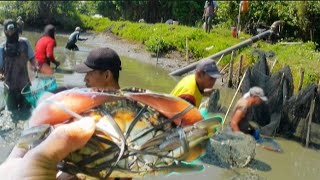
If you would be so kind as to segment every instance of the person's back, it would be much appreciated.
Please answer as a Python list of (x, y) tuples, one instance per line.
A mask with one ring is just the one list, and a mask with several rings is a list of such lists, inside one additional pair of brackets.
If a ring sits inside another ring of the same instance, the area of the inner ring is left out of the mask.
[[(264, 90), (259, 87), (252, 87), (248, 92), (244, 94), (242, 98), (240, 99), (239, 100), (234, 109), (230, 122), (230, 127), (233, 132), (237, 132), (239, 131), (244, 133), (254, 135), (257, 139), (260, 137), (256, 134), (257, 131), (257, 134), (259, 130), (255, 127), (250, 125), (250, 121), (254, 120), (253, 119), (253, 107), (259, 105), (264, 102), (267, 101), (267, 97), (264, 94)], [(257, 135), (256, 137), (255, 134)]]
[(213, 3), (208, 1), (208, 2), (205, 7), (204, 14), (205, 17), (212, 16), (214, 16), (214, 7)]
[(199, 107), (201, 102), (202, 96), (202, 95), (197, 86), (196, 81), (195, 74), (193, 74), (185, 77), (180, 81), (179, 82), (171, 92), (170, 94), (184, 99), (193, 105), (197, 107)]
[(48, 49), (53, 49), (53, 48), (55, 45), (55, 40), (52, 38), (48, 36), (43, 36), (36, 42), (35, 49), (35, 57), (40, 65), (46, 62), (48, 56), (52, 57), (53, 53), (52, 51), (48, 52)]
[(243, 117), (241, 121), (239, 122), (238, 126), (241, 132), (248, 133), (246, 134), (250, 133), (249, 130), (249, 121), (252, 120), (253, 115), (252, 112), (252, 107), (249, 105), (248, 100), (246, 97), (242, 97), (241, 100), (240, 98), (234, 108), (232, 116), (234, 116), (234, 113), (238, 112), (236, 111), (241, 111), (243, 113)]
[(69, 36), (68, 40), (68, 44), (69, 43), (75, 44), (77, 42), (78, 38), (78, 37), (80, 33), (79, 31), (75, 31)]
[(49, 24), (45, 26), (44, 31), (42, 35), (38, 40), (36, 43), (35, 48), (35, 54), (40, 70), (41, 73), (48, 75), (52, 75), (54, 72), (53, 70), (50, 66), (51, 63), (54, 63), (57, 68), (60, 64), (60, 62), (55, 59), (54, 52), (54, 48), (56, 47), (55, 32), (55, 26), (51, 24)]

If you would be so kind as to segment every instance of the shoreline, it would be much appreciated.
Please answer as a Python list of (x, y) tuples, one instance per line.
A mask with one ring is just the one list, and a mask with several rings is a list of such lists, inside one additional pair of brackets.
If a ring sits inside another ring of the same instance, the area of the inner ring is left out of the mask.
[[(178, 69), (189, 64), (195, 60), (190, 60), (190, 62), (185, 61), (183, 55), (176, 51), (172, 51), (171, 53), (163, 55), (159, 55), (159, 57), (153, 56), (152, 53), (148, 52), (142, 44), (136, 42), (132, 42), (121, 38), (111, 33), (107, 32), (100, 33), (94, 32), (90, 32), (88, 33), (82, 33), (82, 37), (89, 37), (87, 43), (89, 44), (97, 42), (94, 39), (99, 39), (100, 43), (102, 41), (105, 46), (109, 47), (117, 52), (119, 56), (123, 56), (131, 58), (142, 62), (155, 65), (160, 67), (170, 72), (174, 70)], [(90, 38), (93, 37), (93, 40)]]

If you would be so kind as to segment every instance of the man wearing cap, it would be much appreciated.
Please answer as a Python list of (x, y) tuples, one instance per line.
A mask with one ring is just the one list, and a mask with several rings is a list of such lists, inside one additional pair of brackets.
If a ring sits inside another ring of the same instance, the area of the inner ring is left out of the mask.
[[(253, 117), (253, 106), (259, 105), (267, 101), (267, 97), (264, 94), (264, 92), (262, 88), (258, 87), (252, 87), (243, 97), (239, 99), (235, 107), (231, 118), (230, 125), (231, 128), (233, 132), (237, 132), (240, 131), (247, 134), (255, 135), (256, 133), (256, 129), (255, 128), (251, 126), (249, 122), (252, 121)], [(254, 137), (257, 139), (260, 137)]]
[[(4, 80), (5, 86), (5, 92), (7, 95), (6, 103), (8, 110), (13, 111), (17, 110), (22, 112), (22, 110), (25, 112), (29, 111), (31, 106), (29, 104), (21, 93), (22, 89), (26, 89), (30, 88), (30, 81), (28, 71), (28, 63), (32, 64), (33, 70), (38, 69), (34, 56), (33, 50), (27, 38), (19, 38), (18, 28), (17, 24), (14, 20), (10, 19), (6, 19), (3, 24), (4, 28), (4, 33), (6, 37), (6, 41), (0, 45), (0, 80)], [(12, 115), (17, 115), (16, 113), (12, 113)]]
[(213, 87), (216, 81), (216, 79), (221, 77), (221, 75), (215, 63), (210, 60), (204, 60), (197, 65), (195, 74), (189, 75), (183, 78), (176, 86), (173, 90), (172, 89), (171, 95), (177, 96), (184, 99), (190, 103), (197, 107), (199, 107), (201, 102), (202, 97), (210, 95), (213, 90), (214, 90)]
[(66, 45), (66, 48), (70, 50), (77, 51), (79, 50), (78, 45), (77, 47), (76, 43), (79, 39), (79, 41), (84, 41), (88, 39), (89, 38), (82, 38), (84, 39), (80, 38), (81, 27), (80, 29), (80, 27), (76, 27), (74, 32), (70, 35), (68, 41)]
[(80, 64), (75, 67), (75, 71), (79, 73), (86, 73), (84, 80), (87, 87), (101, 88), (120, 89), (119, 82), (118, 84), (119, 78), (119, 72), (122, 68), (121, 65), (121, 61), (117, 53), (113, 50), (109, 48), (98, 48), (91, 51), (88, 56), (86, 60), (83, 64)]

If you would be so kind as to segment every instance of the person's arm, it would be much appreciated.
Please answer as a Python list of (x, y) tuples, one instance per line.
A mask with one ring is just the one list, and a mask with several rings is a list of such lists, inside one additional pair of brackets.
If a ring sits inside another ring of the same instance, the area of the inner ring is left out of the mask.
[(191, 95), (186, 94), (182, 94), (182, 95), (177, 96), (185, 100), (194, 106), (196, 106), (196, 99)]
[(5, 162), (0, 165), (0, 175), (1, 179), (56, 179), (57, 173), (57, 164), (62, 160), (70, 153), (84, 146), (94, 133), (95, 127), (95, 123), (93, 118), (84, 118), (84, 119), (68, 124), (62, 125), (53, 130), (53, 132), (42, 142), (38, 146), (28, 151), (17, 146), (13, 150)]
[(56, 45), (55, 41), (50, 41), (47, 46), (46, 51), (46, 56), (50, 61), (56, 65), (57, 68), (60, 64), (60, 63), (58, 60), (57, 62), (54, 56), (54, 48)]
[(207, 97), (211, 95), (216, 89), (212, 88), (206, 88), (205, 90), (204, 88), (203, 96), (207, 96)]
[(88, 39), (89, 38), (80, 38), (80, 33), (78, 33), (76, 37), (77, 37), (77, 40), (82, 41), (84, 41)]
[(239, 108), (240, 109), (236, 109), (231, 118), (230, 124), (232, 131), (236, 132), (240, 131), (239, 124), (244, 118), (245, 116), (245, 111), (243, 111), (243, 110)]
[(28, 59), (31, 65), (33, 71), (38, 71), (39, 69), (37, 62), (36, 63), (34, 52), (30, 43), (28, 39), (23, 37), (20, 38), (22, 39), (26, 42), (27, 48), (27, 53)]
[(51, 61), (55, 61), (54, 53), (55, 41), (51, 41), (49, 42), (48, 43), (46, 49), (46, 58), (50, 60)]

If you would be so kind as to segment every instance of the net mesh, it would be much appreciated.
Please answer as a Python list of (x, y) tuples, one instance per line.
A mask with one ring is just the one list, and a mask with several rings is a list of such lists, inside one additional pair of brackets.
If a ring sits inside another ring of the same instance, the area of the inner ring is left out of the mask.
[[(291, 137), (299, 139), (304, 142), (308, 141), (316, 145), (320, 143), (320, 95), (316, 84), (312, 84), (300, 91), (297, 95), (293, 95), (294, 90), (292, 74), (289, 66), (285, 66), (277, 72), (271, 75), (267, 62), (267, 53), (259, 50), (254, 52), (254, 54), (258, 54), (258, 59), (256, 64), (248, 69), (246, 76), (241, 86), (241, 92), (243, 93), (248, 92), (251, 87), (258, 86), (262, 88), (268, 98), (268, 103), (264, 103), (261, 105), (253, 107), (253, 121), (257, 122), (261, 128), (261, 133), (269, 136), (280, 135), (286, 137)], [(311, 105), (314, 100), (314, 106)]]
[(45, 92), (49, 92), (53, 91), (57, 89), (57, 84), (55, 78), (50, 76), (46, 76), (44, 77), (40, 77), (36, 78), (31, 82), (31, 86), (27, 86), (23, 89), (21, 93), (32, 106), (35, 107), (38, 100)]

